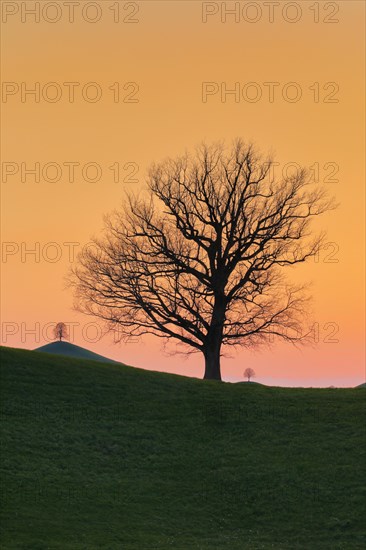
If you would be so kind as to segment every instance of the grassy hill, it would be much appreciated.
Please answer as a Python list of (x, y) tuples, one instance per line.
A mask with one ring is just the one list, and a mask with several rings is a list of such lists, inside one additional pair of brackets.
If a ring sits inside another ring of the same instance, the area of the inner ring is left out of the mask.
[(1, 514), (2, 550), (135, 550), (170, 549), (231, 550), (362, 549), (364, 542), (363, 520), (365, 512), (364, 471), (365, 466), (364, 389), (306, 389), (274, 388), (253, 384), (230, 384), (203, 381), (115, 365), (6, 348), (2, 348), (1, 392), (3, 496)]

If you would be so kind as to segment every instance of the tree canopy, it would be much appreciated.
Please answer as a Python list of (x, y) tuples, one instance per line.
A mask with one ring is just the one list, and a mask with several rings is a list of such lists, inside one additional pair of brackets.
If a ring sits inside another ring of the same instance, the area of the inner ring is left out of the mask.
[(305, 287), (291, 284), (284, 276), (285, 267), (303, 262), (315, 255), (321, 246), (325, 235), (312, 235), (310, 225), (313, 218), (335, 206), (322, 186), (309, 184), (307, 170), (301, 169), (296, 174), (277, 180), (269, 177), (273, 160), (257, 152), (253, 145), (237, 139), (229, 149), (222, 144), (201, 145), (192, 156), (188, 154), (153, 165), (148, 174), (148, 197), (129, 195), (122, 209), (106, 217), (104, 235), (80, 255), (78, 264), (73, 272), (72, 283), (75, 287), (78, 307), (83, 312), (103, 319), (111, 329), (117, 329), (121, 337), (149, 334), (177, 341), (181, 346), (176, 351), (202, 352), (205, 359), (205, 378), (221, 379), (220, 360), (223, 346), (239, 346), (254, 347), (275, 337), (293, 343), (306, 340), (303, 324), (308, 298)]

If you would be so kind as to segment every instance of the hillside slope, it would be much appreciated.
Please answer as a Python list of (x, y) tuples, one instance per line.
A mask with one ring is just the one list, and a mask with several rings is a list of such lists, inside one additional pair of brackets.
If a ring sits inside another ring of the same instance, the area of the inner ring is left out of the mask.
[(135, 369), (122, 365), (105, 364), (2, 347), (1, 390), (3, 499), (1, 512), (2, 550), (148, 550), (157, 549), (192, 550), (297, 550), (350, 550), (363, 548), (365, 442), (363, 406), (365, 392), (361, 389), (305, 389), (273, 388), (257, 385), (218, 383)]
[(118, 363), (113, 360), (100, 355), (82, 347), (75, 345), (69, 342), (60, 341), (56, 341), (45, 345), (38, 348), (33, 351), (42, 352), (65, 356), (97, 361), (107, 363)]

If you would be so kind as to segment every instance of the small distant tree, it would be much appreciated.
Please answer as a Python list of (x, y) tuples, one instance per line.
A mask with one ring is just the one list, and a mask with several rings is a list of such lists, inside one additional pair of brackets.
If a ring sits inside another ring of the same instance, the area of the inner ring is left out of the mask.
[(63, 339), (67, 338), (68, 336), (66, 324), (62, 322), (58, 322), (60, 323), (57, 323), (54, 329), (54, 337), (60, 341)]
[(244, 376), (246, 377), (248, 382), (250, 382), (251, 377), (254, 377), (255, 375), (255, 371), (251, 368), (247, 367), (244, 372)]

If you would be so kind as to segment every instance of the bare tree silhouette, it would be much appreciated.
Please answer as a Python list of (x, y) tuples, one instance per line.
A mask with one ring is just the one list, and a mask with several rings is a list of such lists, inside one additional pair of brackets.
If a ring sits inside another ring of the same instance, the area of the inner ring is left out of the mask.
[(245, 369), (244, 373), (243, 373), (245, 377), (246, 377), (248, 382), (250, 382), (250, 379), (255, 376), (255, 371), (251, 368), (249, 367)]
[(68, 337), (67, 327), (65, 323), (61, 322), (57, 323), (53, 330), (55, 339), (57, 339), (60, 341)]
[(222, 144), (199, 147), (193, 157), (188, 155), (151, 166), (148, 178), (148, 198), (129, 196), (122, 210), (106, 218), (105, 235), (82, 253), (70, 280), (76, 290), (76, 303), (80, 311), (104, 319), (110, 329), (117, 329), (121, 337), (153, 334), (159, 337), (178, 340), (183, 347), (177, 346), (176, 352), (202, 352), (205, 359), (204, 378), (221, 380), (220, 361), (222, 345), (253, 347), (277, 337), (292, 343), (307, 341), (303, 327), (308, 298), (304, 287), (287, 284), (282, 273), (286, 266), (292, 266), (315, 255), (322, 244), (324, 235), (310, 236), (309, 225), (311, 219), (334, 207), (333, 201), (319, 185), (315, 187), (308, 183), (307, 172), (302, 169), (295, 175), (276, 182), (270, 179), (271, 158), (265, 158), (256, 152), (254, 146), (237, 139), (228, 151)]

